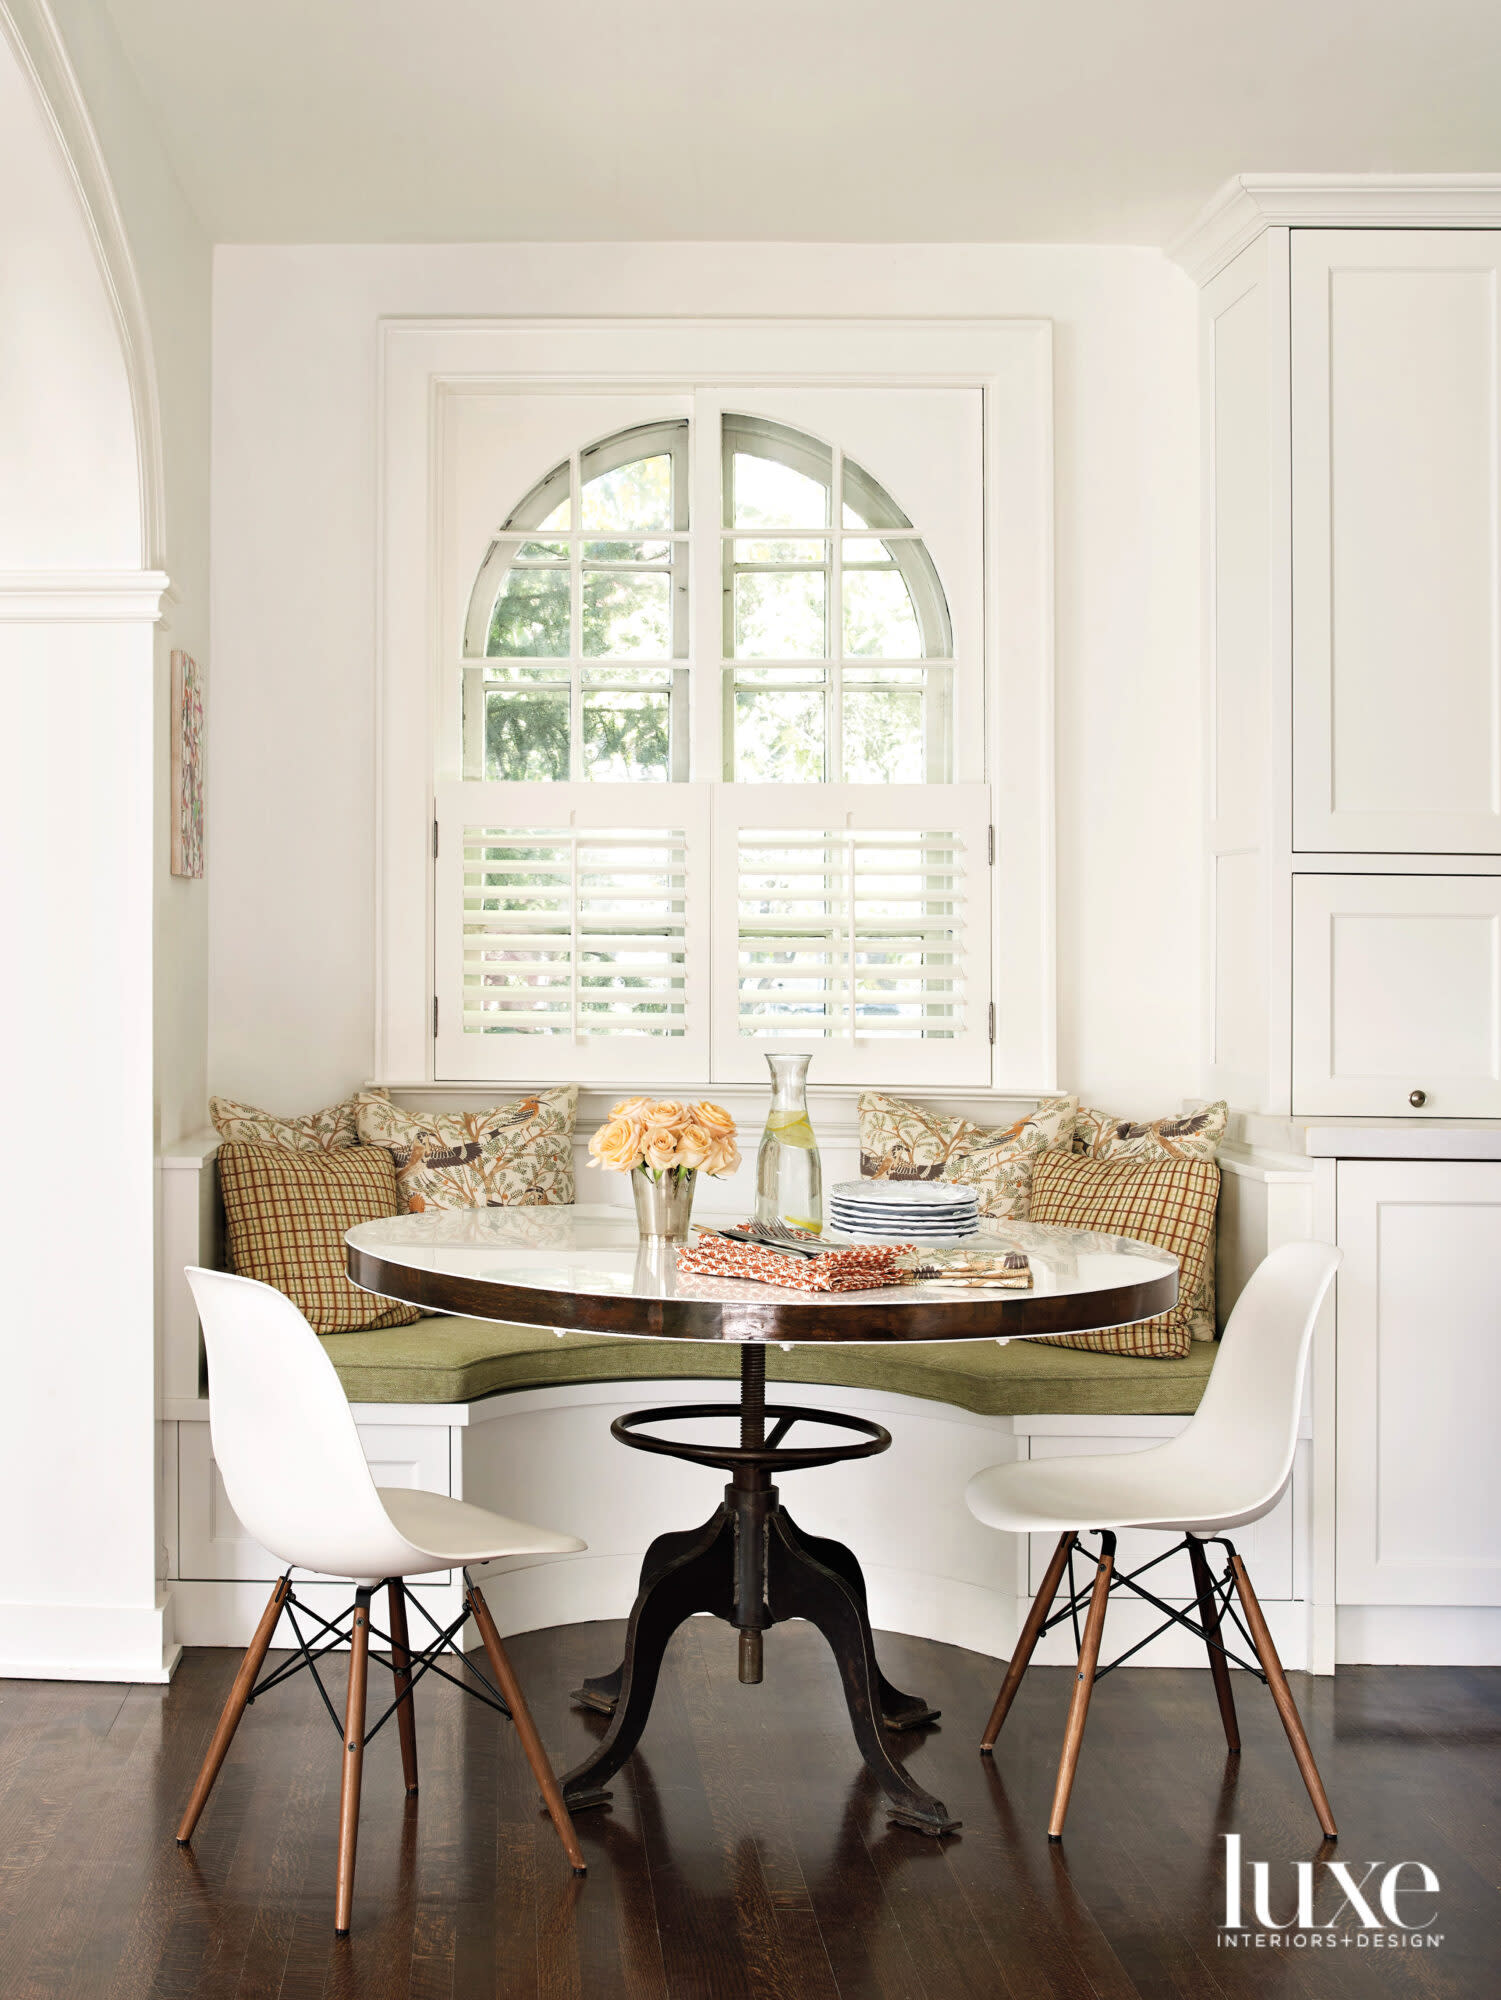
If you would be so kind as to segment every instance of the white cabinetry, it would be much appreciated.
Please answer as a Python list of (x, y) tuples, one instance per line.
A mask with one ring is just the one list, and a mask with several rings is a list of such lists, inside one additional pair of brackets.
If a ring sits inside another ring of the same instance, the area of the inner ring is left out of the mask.
[[(1497, 1416), (1501, 1409), (1501, 1162), (1340, 1161), (1337, 1170), (1337, 1228), (1345, 1259), (1338, 1278), (1337, 1333), (1336, 1602), (1342, 1607), (1501, 1607), (1501, 1455), (1497, 1449)], [(1381, 1657), (1389, 1648), (1361, 1647), (1354, 1632), (1343, 1657)]]
[(1469, 1118), (1501, 1114), (1496, 942), (1501, 903), (1501, 551), (1501, 229), (1267, 228), (1210, 279), (1202, 295), (1208, 807), (1209, 1089), (1251, 1112)]
[(1497, 608), (1501, 600), (1501, 533), (1498, 529), (1498, 280), (1501, 276), (1501, 230), (1297, 230), (1292, 233), (1292, 458), (1295, 849), (1453, 854), (1501, 852), (1501, 703), (1498, 699)]

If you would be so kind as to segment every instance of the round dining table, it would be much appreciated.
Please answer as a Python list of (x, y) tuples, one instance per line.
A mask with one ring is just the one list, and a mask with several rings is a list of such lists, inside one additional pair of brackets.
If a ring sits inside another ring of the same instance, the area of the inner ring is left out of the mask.
[[(1028, 1289), (950, 1288), (925, 1280), (860, 1291), (818, 1292), (678, 1271), (673, 1247), (640, 1239), (631, 1211), (599, 1204), (429, 1211), (360, 1224), (346, 1236), (348, 1275), (364, 1290), (430, 1311), (627, 1338), (733, 1344), (741, 1350), (739, 1403), (675, 1404), (623, 1414), (610, 1427), (620, 1444), (724, 1470), (724, 1499), (707, 1523), (658, 1535), (646, 1551), (619, 1667), (585, 1681), (574, 1699), (612, 1719), (596, 1749), (561, 1781), (570, 1810), (606, 1802), (608, 1781), (633, 1752), (648, 1718), (667, 1641), (689, 1616), (709, 1612), (738, 1629), (742, 1682), (762, 1679), (762, 1633), (783, 1620), (803, 1617), (823, 1634), (837, 1662), (856, 1743), (896, 1822), (935, 1836), (959, 1824), (890, 1754), (885, 1734), (935, 1722), (938, 1711), (889, 1682), (877, 1662), (860, 1562), (850, 1548), (799, 1528), (780, 1501), (778, 1476), (885, 1452), (891, 1433), (869, 1418), (766, 1400), (766, 1351), (770, 1345), (869, 1345), (1040, 1338), (1146, 1320), (1172, 1308), (1178, 1296), (1178, 1262), (1169, 1252), (1133, 1239), (1031, 1223), (991, 1222), (953, 1249), (1026, 1255), (1032, 1277)], [(729, 1418), (738, 1422), (738, 1442), (686, 1439), (675, 1426)], [(829, 1247), (853, 1240), (826, 1230)]]

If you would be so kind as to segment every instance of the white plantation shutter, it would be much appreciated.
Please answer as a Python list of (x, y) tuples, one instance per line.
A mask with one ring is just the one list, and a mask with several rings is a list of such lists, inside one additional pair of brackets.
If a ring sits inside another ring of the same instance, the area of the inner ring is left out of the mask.
[(706, 952), (710, 833), (705, 788), (693, 786), (593, 786), (467, 782), (437, 788), (435, 1074), (439, 1079), (678, 1080), (707, 1074), (709, 1042)]
[(824, 1082), (988, 1083), (990, 1072), (990, 792), (988, 786), (724, 786), (716, 787), (715, 1078), (759, 1081), (765, 1076), (764, 1055), (779, 1048), (807, 1048), (816, 1054), (815, 1074)]

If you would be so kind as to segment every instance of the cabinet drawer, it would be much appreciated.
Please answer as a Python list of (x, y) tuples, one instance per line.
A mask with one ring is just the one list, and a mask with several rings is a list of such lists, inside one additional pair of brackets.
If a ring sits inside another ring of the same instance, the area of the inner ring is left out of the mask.
[[(231, 1506), (212, 1455), (210, 1426), (202, 1421), (179, 1424), (179, 1576), (192, 1580), (274, 1580), (283, 1566), (247, 1534)], [(359, 1437), (377, 1485), (449, 1492), (450, 1434), (447, 1426), (360, 1426)]]
[(1293, 901), (1293, 1114), (1452, 1117), (1501, 1116), (1501, 876), (1302, 875), (1295, 879)]

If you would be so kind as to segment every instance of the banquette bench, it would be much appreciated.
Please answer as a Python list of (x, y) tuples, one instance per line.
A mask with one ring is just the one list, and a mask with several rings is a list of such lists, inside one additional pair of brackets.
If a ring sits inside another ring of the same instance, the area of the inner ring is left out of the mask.
[[(612, 1418), (640, 1404), (702, 1401), (704, 1380), (733, 1376), (737, 1354), (693, 1344), (615, 1339), (471, 1319), (430, 1317), (407, 1327), (324, 1337), (380, 1484), (426, 1486), (497, 1509), (550, 1520), (588, 1540), (586, 1554), (517, 1567), (488, 1593), (503, 1631), (626, 1615), (645, 1543), (699, 1503), (706, 1518), (719, 1498), (715, 1473), (619, 1447), (607, 1435)], [(871, 1416), (893, 1432), (893, 1449), (878, 1460), (798, 1475), (785, 1498), (807, 1529), (851, 1542), (866, 1565), (875, 1624), (1005, 1655), (1048, 1553), (1006, 1543), (971, 1520), (961, 1498), (970, 1474), (1005, 1458), (1137, 1449), (1177, 1430), (1197, 1406), (1218, 1350), (1198, 1342), (1183, 1360), (1140, 1360), (1015, 1340), (928, 1346), (916, 1351), (858, 1347), (771, 1349), (771, 1382), (797, 1383), (799, 1403)], [(211, 1458), (206, 1373), (183, 1265), (223, 1261), (213, 1138), (183, 1142), (162, 1156), (164, 1556), (181, 1643), (243, 1645), (260, 1610), (275, 1565), (233, 1519)], [(1226, 1157), (1219, 1260), (1222, 1320), (1247, 1272), (1275, 1242), (1310, 1231), (1297, 1177), (1248, 1158)], [(1293, 1493), (1255, 1530), (1254, 1559), (1279, 1647), (1288, 1665), (1303, 1664), (1308, 1646), (1298, 1547), (1304, 1445)], [(435, 1616), (457, 1615), (457, 1578), (440, 1577), (419, 1587)], [(1149, 1662), (1200, 1664), (1203, 1650), (1167, 1637), (1139, 1657)], [(1132, 1643), (1127, 1604), (1115, 1638)]]

